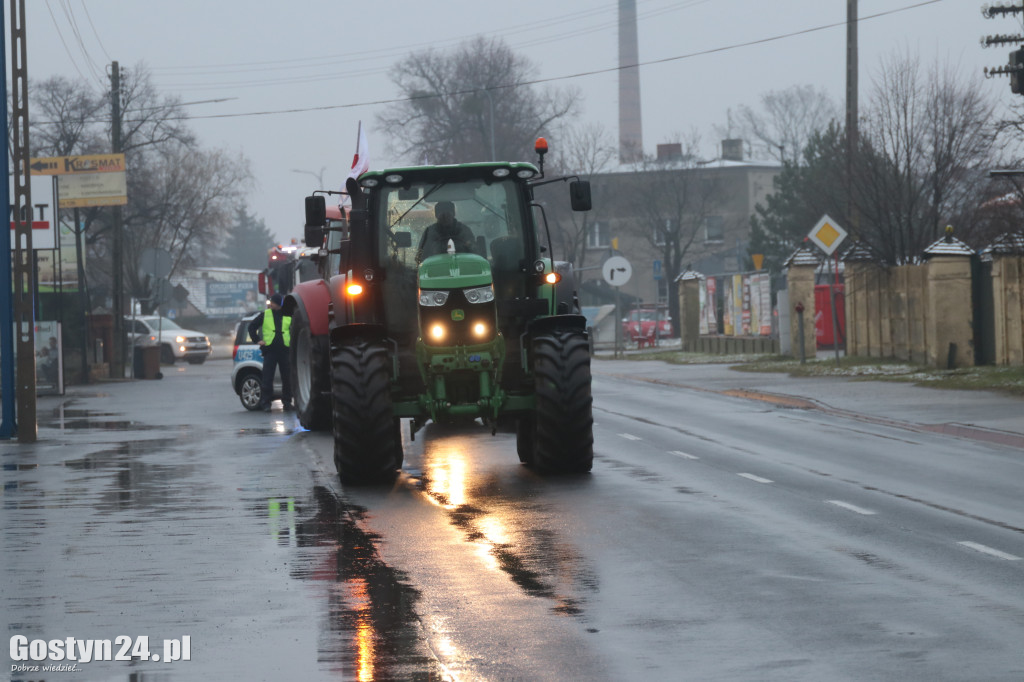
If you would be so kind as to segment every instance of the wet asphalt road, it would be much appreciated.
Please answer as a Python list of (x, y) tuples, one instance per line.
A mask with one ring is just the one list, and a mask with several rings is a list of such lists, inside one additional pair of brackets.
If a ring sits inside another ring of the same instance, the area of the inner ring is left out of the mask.
[[(1020, 503), (1024, 450), (628, 378), (618, 364), (595, 362), (596, 461), (593, 475), (544, 478), (517, 464), (513, 434), (429, 427), (407, 442), (404, 474), (389, 488), (342, 488), (335, 479), (329, 435), (301, 431), (289, 413), (246, 413), (227, 384), (231, 363), (215, 359), (200, 367), (176, 365), (164, 379), (73, 388), (65, 398), (40, 400), (40, 441), (33, 445), (3, 444), (3, 580), (0, 595), (9, 635), (37, 639), (149, 637), (151, 651), (163, 653), (162, 642), (190, 637), (190, 661), (97, 661), (79, 664), (78, 673), (51, 673), (44, 679), (369, 679), (1018, 680), (1024, 678), (1024, 505)], [(42, 679), (44, 675), (12, 671), (11, 679)]]

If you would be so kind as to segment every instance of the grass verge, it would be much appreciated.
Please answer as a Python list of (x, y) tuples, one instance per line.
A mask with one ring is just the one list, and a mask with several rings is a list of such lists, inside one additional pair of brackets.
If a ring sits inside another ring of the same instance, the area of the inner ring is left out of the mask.
[(656, 360), (674, 364), (729, 364), (733, 370), (749, 372), (779, 372), (801, 377), (847, 377), (857, 380), (897, 381), (935, 388), (967, 390), (989, 390), (1016, 396), (1024, 396), (1024, 367), (991, 366), (969, 367), (948, 370), (931, 368), (895, 360), (860, 357), (840, 357), (838, 363), (835, 358), (809, 360), (803, 364), (789, 356), (739, 355), (715, 355), (677, 351), (654, 351), (627, 355), (626, 359), (633, 361), (647, 361)]

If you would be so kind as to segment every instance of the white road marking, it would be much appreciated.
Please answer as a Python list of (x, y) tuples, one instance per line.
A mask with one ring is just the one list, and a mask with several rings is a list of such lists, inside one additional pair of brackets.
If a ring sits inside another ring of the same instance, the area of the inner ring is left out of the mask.
[(856, 513), (864, 515), (873, 515), (877, 512), (866, 509), (844, 502), (837, 500), (827, 500), (826, 502)]
[(669, 453), (685, 459), (694, 460), (699, 460), (699, 457), (679, 451), (669, 451)]
[(980, 544), (968, 541), (962, 541), (957, 543), (979, 552), (1003, 559), (1012, 561), (1021, 560), (1021, 557), (1003, 552)]
[(763, 478), (749, 473), (740, 473), (737, 475), (759, 483), (773, 483), (773, 481), (768, 479)]
[(642, 438), (641, 437), (626, 433), (620, 433), (619, 436), (626, 439), (635, 441), (642, 440)]

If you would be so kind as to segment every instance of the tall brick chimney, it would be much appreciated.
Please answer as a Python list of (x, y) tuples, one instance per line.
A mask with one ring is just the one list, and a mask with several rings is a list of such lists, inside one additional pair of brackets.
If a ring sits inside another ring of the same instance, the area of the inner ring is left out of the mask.
[(643, 153), (639, 72), (638, 41), (636, 0), (619, 0), (619, 154), (621, 163), (627, 163), (639, 160)]

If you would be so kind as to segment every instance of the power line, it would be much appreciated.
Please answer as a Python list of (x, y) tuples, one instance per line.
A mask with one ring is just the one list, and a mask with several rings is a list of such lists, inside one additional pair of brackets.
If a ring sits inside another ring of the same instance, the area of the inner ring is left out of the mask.
[(93, 22), (87, 7), (85, 0), (80, 0), (83, 9), (86, 15), (88, 22), (104, 55), (107, 63), (114, 61), (106, 50)]
[[(291, 72), (297, 69), (324, 68), (368, 61), (379, 62), (384, 59), (410, 55), (419, 47), (435, 48), (458, 43), (472, 36), (465, 36), (448, 40), (402, 46), (398, 48), (385, 48), (312, 58), (188, 67), (157, 67), (150, 70), (157, 76), (205, 76), (280, 71)], [(283, 77), (270, 81), (262, 79), (195, 84), (180, 82), (165, 82), (161, 87), (194, 90), (229, 88), (264, 87), (271, 85), (314, 83), (326, 80), (341, 80), (384, 73), (392, 67), (388, 64), (354, 72), (313, 74), (296, 77)], [(523, 49), (604, 31), (617, 25), (617, 18), (594, 25), (528, 39), (510, 46), (514, 49)], [(655, 7), (639, 14), (641, 20), (706, 3), (712, 0), (683, 0), (663, 7)], [(576, 20), (582, 17), (599, 16), (616, 10), (605, 7), (566, 14), (543, 23), (544, 28)], [(527, 32), (532, 34), (538, 31), (537, 21), (492, 32), (486, 35), (504, 37)]]
[(55, 16), (53, 13), (49, 0), (47, 0), (46, 3), (47, 9), (56, 30), (59, 38), (73, 66), (84, 82), (89, 80), (82, 72), (79, 68), (77, 61), (72, 54), (65, 40)]
[[(760, 39), (659, 59), (553, 77), (535, 79), (504, 85), (482, 88), (474, 88), (447, 94), (452, 95), (468, 94), (482, 90), (501, 90), (580, 78), (615, 72), (625, 69), (651, 66), (768, 43), (839, 27), (847, 24), (846, 20)], [(437, 96), (431, 95), (426, 97), (402, 97), (335, 105), (328, 105), (228, 114), (213, 114), (189, 117), (194, 120), (205, 119), (234, 118), (333, 110), (401, 103)], [(942, 2), (944, 0), (925, 0), (915, 4), (860, 17), (857, 23)]]
[(81, 36), (75, 17), (68, 0), (59, 0), (61, 9), (70, 27), (76, 42), (87, 66), (102, 87), (103, 82), (102, 71), (89, 53)]
[[(224, 73), (234, 73), (252, 70), (264, 70), (271, 65), (292, 64), (296, 65), (279, 67), (285, 69), (307, 66), (325, 66), (353, 61), (360, 61), (381, 56), (392, 56), (396, 54), (405, 54), (419, 47), (436, 47), (454, 44), (475, 36), (475, 34), (462, 36), (441, 41), (431, 41), (370, 50), (362, 50), (318, 57), (297, 58), (282, 60), (232, 63), (216, 65), (198, 65), (183, 67), (153, 67), (151, 71), (176, 75), (189, 75), (194, 72), (199, 76), (201, 71), (227, 69)], [(603, 8), (584, 10), (558, 16), (544, 22), (544, 26), (556, 25), (597, 14), (603, 14), (614, 10)], [(491, 32), (490, 35), (512, 35), (527, 31), (536, 31), (538, 27), (536, 20)]]

